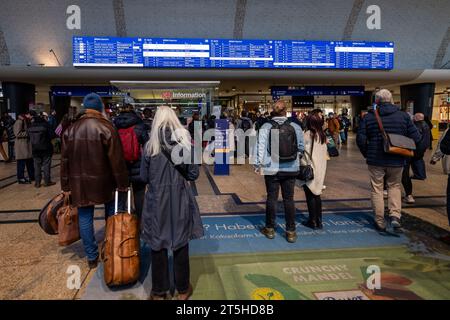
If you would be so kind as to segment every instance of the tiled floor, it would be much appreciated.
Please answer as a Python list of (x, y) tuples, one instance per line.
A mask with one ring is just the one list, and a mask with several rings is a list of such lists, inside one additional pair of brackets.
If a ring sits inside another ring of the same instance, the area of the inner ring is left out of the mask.
[[(0, 186), (0, 299), (70, 299), (81, 296), (85, 287), (93, 273), (88, 271), (80, 242), (65, 248), (58, 247), (56, 239), (43, 233), (36, 221), (40, 208), (54, 195), (59, 192), (59, 185), (48, 188), (35, 189), (32, 185), (11, 184), (5, 187)], [(197, 198), (202, 214), (229, 214), (259, 212), (264, 212), (265, 189), (262, 177), (255, 174), (249, 165), (232, 166), (230, 177), (212, 176), (212, 168), (202, 168), (200, 179), (196, 182)], [(331, 159), (328, 163), (326, 183), (327, 187), (323, 194), (324, 210), (370, 209), (369, 178), (364, 160), (357, 150), (352, 139), (348, 146), (342, 147), (340, 157)], [(445, 209), (445, 198), (446, 176), (442, 174), (441, 165), (433, 166), (428, 165), (428, 179), (424, 181), (414, 181), (414, 193), (417, 197), (417, 205), (404, 207), (404, 212), (411, 216), (417, 217), (438, 226), (443, 230), (450, 231)], [(67, 288), (67, 267), (73, 265), (80, 267), (80, 276), (83, 281), (80, 291)], [(15, 163), (8, 164), (0, 163), (0, 179), (10, 179), (15, 172)], [(303, 213), (306, 209), (304, 193), (302, 189), (296, 188), (296, 206)], [(103, 224), (101, 211), (96, 211), (98, 236), (101, 238)], [(55, 159), (52, 174), (55, 181), (59, 180), (59, 168)]]

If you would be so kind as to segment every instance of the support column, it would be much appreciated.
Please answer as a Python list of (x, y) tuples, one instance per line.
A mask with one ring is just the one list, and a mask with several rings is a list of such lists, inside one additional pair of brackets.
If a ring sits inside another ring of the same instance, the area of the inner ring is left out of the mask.
[(24, 113), (28, 112), (30, 105), (35, 105), (35, 85), (33, 84), (14, 82), (2, 82), (2, 86), (4, 98), (4, 103), (6, 106), (6, 111), (9, 113), (13, 113), (17, 116)]
[(52, 92), (49, 93), (50, 97), (51, 109), (56, 111), (56, 112), (57, 123), (60, 123), (65, 114), (69, 113), (69, 109), (71, 104), (71, 97), (69, 96), (55, 96), (50, 93)]
[(367, 108), (372, 105), (373, 101), (373, 92), (371, 91), (365, 91), (363, 96), (351, 96), (350, 99), (352, 107), (353, 112), (352, 117), (356, 116), (356, 115), (361, 113), (363, 111), (367, 111)]
[[(419, 112), (427, 116), (431, 119), (432, 115), (434, 95), (435, 89), (435, 83), (422, 83), (418, 84), (404, 85), (400, 87), (401, 100), (402, 108), (406, 108), (407, 111), (410, 111), (414, 114)], [(412, 110), (409, 109), (412, 107)]]

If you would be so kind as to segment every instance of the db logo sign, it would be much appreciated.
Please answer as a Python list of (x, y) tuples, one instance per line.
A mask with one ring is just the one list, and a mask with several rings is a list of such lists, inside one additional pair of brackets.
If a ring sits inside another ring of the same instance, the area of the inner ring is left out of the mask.
[(172, 92), (168, 91), (170, 92), (163, 92), (162, 94), (162, 98), (166, 100), (171, 100), (172, 98)]

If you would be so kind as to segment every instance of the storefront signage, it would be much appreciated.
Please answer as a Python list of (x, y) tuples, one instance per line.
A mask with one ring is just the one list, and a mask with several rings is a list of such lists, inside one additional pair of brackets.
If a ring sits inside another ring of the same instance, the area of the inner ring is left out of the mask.
[(90, 93), (96, 93), (102, 97), (110, 97), (114, 96), (123, 95), (124, 93), (119, 92), (117, 88), (110, 86), (54, 86), (50, 87), (51, 96), (64, 96), (83, 97)]
[(278, 86), (272, 86), (271, 89), (271, 93), (273, 97), (290, 96), (321, 96), (325, 95), (336, 96), (344, 95), (349, 96), (363, 96), (365, 88), (364, 86), (308, 86), (300, 87)]

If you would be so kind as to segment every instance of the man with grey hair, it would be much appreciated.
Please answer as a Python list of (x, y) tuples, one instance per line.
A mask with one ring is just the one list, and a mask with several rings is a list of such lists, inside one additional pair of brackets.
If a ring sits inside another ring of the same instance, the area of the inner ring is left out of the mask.
[[(371, 187), (371, 198), (373, 209), (375, 213), (375, 226), (378, 231), (386, 232), (386, 222), (384, 216), (384, 205), (383, 190), (384, 180), (386, 180), (388, 192), (388, 203), (390, 222), (395, 231), (401, 232), (401, 207), (402, 203), (401, 194), (401, 182), (403, 167), (405, 164), (405, 157), (398, 155), (385, 152), (383, 146), (383, 137), (375, 115), (374, 109), (371, 109), (361, 121), (357, 137), (357, 144), (368, 165)], [(416, 144), (420, 142), (421, 136), (408, 114), (399, 110), (393, 103), (392, 93), (384, 88), (375, 93), (375, 102), (384, 128), (387, 133), (397, 134), (409, 137), (414, 140)]]

